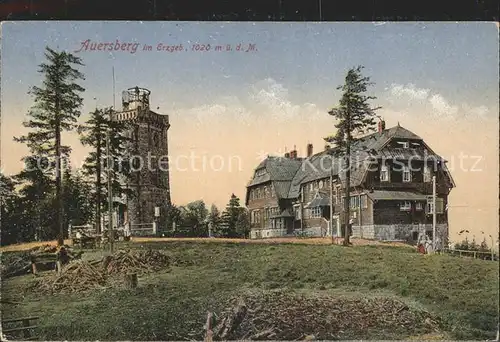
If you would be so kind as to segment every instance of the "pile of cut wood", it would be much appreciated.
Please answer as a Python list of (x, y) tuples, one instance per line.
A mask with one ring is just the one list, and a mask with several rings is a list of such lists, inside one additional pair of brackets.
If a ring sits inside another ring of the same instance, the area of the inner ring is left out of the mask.
[(107, 285), (107, 280), (105, 275), (95, 263), (79, 260), (64, 267), (61, 273), (53, 276), (47, 276), (36, 279), (32, 285), (35, 290), (43, 292), (78, 292), (98, 288), (103, 288)]
[(115, 286), (119, 286), (123, 281), (124, 276), (131, 273), (140, 274), (156, 271), (160, 269), (168, 269), (170, 264), (170, 259), (167, 255), (155, 250), (149, 250), (129, 251), (119, 250), (111, 256), (108, 256), (98, 260), (90, 261), (81, 261), (73, 262), (68, 265), (63, 267), (61, 274), (54, 274), (50, 276), (45, 276), (35, 280), (30, 289), (46, 293), (63, 292), (77, 292), (100, 288)]
[(104, 258), (102, 262), (103, 264), (103, 268), (107, 274), (125, 274), (132, 273), (143, 274), (156, 271), (162, 269), (169, 268), (170, 264), (170, 259), (167, 255), (160, 252), (160, 251), (148, 249), (148, 250), (131, 251), (121, 250), (118, 251), (111, 256)]
[(334, 298), (326, 296), (315, 297), (293, 294), (280, 290), (259, 294), (247, 295), (233, 299), (230, 307), (217, 317), (213, 335), (214, 340), (286, 340), (309, 339), (334, 340), (345, 339), (367, 339), (378, 335), (382, 339), (404, 335), (411, 336), (434, 332), (439, 328), (439, 321), (429, 313), (411, 309), (401, 301), (388, 298)]

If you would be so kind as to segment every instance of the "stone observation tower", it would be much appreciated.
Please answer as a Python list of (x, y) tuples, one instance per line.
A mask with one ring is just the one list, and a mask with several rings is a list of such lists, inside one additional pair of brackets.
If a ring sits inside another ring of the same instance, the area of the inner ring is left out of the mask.
[(128, 153), (131, 159), (134, 171), (127, 185), (132, 191), (133, 195), (120, 200), (122, 204), (118, 211), (117, 224), (149, 224), (155, 220), (155, 207), (160, 207), (160, 214), (164, 215), (164, 208), (171, 204), (169, 171), (168, 166), (168, 130), (170, 126), (168, 115), (158, 114), (150, 109), (150, 91), (144, 88), (134, 87), (122, 92), (122, 110), (114, 114), (114, 120), (125, 122), (131, 125), (126, 134), (131, 140), (128, 147)]

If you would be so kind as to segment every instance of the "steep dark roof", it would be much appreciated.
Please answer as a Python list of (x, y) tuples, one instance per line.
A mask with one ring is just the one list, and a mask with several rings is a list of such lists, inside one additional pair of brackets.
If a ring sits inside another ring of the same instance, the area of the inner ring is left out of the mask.
[(371, 150), (373, 149), (377, 151), (381, 149), (384, 145), (392, 139), (401, 139), (418, 140), (422, 140), (422, 138), (410, 131), (398, 125), (394, 127), (378, 132), (373, 133), (358, 139), (353, 143), (351, 148), (354, 150)]
[[(250, 182), (247, 187), (253, 186), (271, 181), (273, 181), (273, 185), (278, 199), (287, 198), (291, 181), (302, 163), (302, 159), (292, 159), (281, 157), (269, 156), (264, 160), (262, 161), (256, 169), (256, 173), (254, 173), (254, 177)], [(257, 175), (257, 171), (265, 169), (265, 173), (261, 175)]]
[(319, 153), (305, 159), (293, 178), (288, 196), (288, 198), (297, 198), (300, 194), (300, 188), (301, 184), (324, 178), (330, 177), (332, 169), (332, 160), (333, 162), (333, 174), (337, 175), (340, 168), (340, 159), (333, 157), (325, 151)]
[[(308, 158), (291, 159), (282, 157), (274, 157), (270, 156), (260, 163), (256, 170), (263, 169), (267, 171), (264, 175), (254, 176), (248, 187), (259, 184), (273, 181), (278, 198), (286, 198), (293, 199), (299, 197), (302, 184), (330, 177), (331, 174), (345, 185), (345, 173), (341, 172), (344, 161), (338, 157), (332, 157), (328, 151), (322, 151)], [(394, 159), (408, 159), (421, 160), (425, 157), (433, 157), (437, 160), (444, 160), (438, 156), (423, 142), (422, 138), (399, 125), (380, 132), (376, 132), (355, 140), (351, 146), (351, 186), (360, 186), (371, 164), (379, 158)], [(422, 150), (387, 147), (387, 143), (393, 139), (404, 139), (421, 141), (428, 152)]]

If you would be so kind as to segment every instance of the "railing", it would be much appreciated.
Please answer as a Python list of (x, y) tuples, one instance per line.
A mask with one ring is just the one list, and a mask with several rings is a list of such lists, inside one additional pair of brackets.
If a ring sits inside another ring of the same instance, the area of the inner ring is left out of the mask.
[[(37, 328), (37, 325), (33, 324), (29, 324), (33, 321), (38, 321), (40, 317), (25, 317), (23, 318), (2, 320), (2, 331), (9, 339), (13, 340), (17, 339), (28, 340), (35, 340), (39, 337), (32, 335), (33, 330)], [(23, 334), (22, 338), (17, 338), (10, 333), (20, 332), (24, 333)], [(15, 325), (15, 323), (22, 323), (22, 326), (13, 327), (9, 328), (5, 328), (9, 325)]]
[(494, 252), (488, 251), (489, 252), (483, 251), (479, 251), (461, 250), (445, 248), (440, 251), (443, 253), (445, 253), (453, 255), (457, 255), (461, 257), (470, 257), (477, 258), (485, 260), (498, 260), (498, 254), (497, 256)]
[(97, 231), (94, 226), (89, 224), (90, 225), (71, 226), (72, 225), (69, 226), (68, 235), (70, 239), (72, 239), (76, 238), (76, 233), (79, 232), (83, 233), (85, 235), (90, 235), (90, 236), (94, 235), (98, 232)]
[(132, 224), (130, 230), (131, 236), (147, 236), (156, 235), (157, 231), (157, 226), (155, 222), (151, 223), (135, 224)]

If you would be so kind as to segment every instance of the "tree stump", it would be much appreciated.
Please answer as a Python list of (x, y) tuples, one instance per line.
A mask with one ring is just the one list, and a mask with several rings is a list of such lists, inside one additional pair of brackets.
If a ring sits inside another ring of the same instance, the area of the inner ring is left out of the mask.
[(128, 289), (133, 289), (137, 288), (138, 284), (138, 278), (136, 273), (131, 273), (133, 274), (126, 274), (125, 277), (125, 287)]

